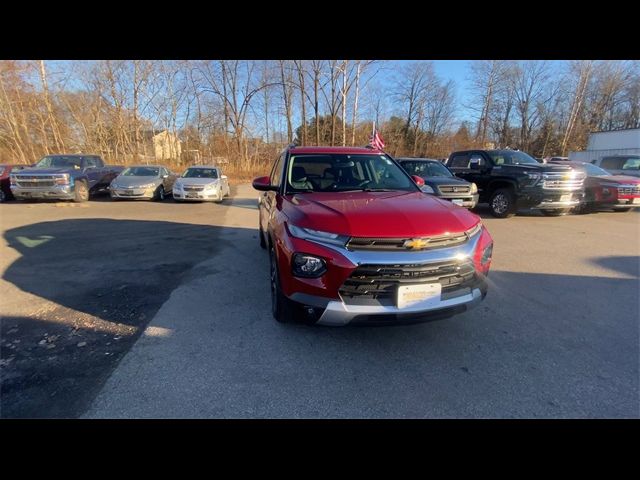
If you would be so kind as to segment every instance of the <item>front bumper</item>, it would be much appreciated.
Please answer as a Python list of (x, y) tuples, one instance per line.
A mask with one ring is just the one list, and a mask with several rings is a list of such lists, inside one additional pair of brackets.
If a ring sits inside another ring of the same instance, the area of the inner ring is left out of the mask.
[(111, 198), (124, 199), (152, 199), (154, 196), (156, 187), (151, 188), (142, 189), (138, 188), (126, 189), (119, 188), (113, 189), (109, 189)]
[(611, 206), (614, 208), (630, 208), (628, 207), (640, 208), (640, 196), (633, 196), (630, 195), (622, 197), (618, 197), (617, 202)]
[(478, 203), (479, 198), (479, 194), (468, 195), (462, 196), (454, 194), (440, 194), (439, 198), (450, 201), (455, 204), (463, 207), (471, 209), (475, 207)]
[(560, 209), (576, 207), (583, 201), (584, 195), (583, 191), (556, 192), (543, 190), (541, 193), (531, 194), (520, 199), (520, 206), (535, 209)]
[(10, 188), (13, 195), (16, 199), (46, 199), (71, 200), (75, 198), (74, 190), (71, 185), (61, 185), (42, 187), (21, 187), (13, 184)]
[(393, 324), (426, 322), (449, 317), (470, 310), (479, 305), (486, 295), (487, 291), (486, 280), (481, 280), (473, 289), (467, 289), (468, 293), (445, 299), (440, 300), (438, 304), (427, 308), (421, 307), (413, 307), (401, 308), (391, 305), (359, 305), (349, 304), (339, 300), (334, 300), (302, 294), (294, 294), (290, 299), (300, 305), (304, 305), (303, 312), (313, 308), (315, 316), (320, 315), (316, 323), (320, 325), (335, 326), (344, 326), (348, 324)]
[(186, 191), (174, 189), (173, 194), (174, 199), (185, 201), (217, 201), (221, 200), (221, 190), (219, 189), (211, 191), (212, 190), (194, 191)]

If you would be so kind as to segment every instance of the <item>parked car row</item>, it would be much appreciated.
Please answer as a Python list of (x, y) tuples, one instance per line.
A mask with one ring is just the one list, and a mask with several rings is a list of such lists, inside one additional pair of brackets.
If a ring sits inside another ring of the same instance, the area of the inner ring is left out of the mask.
[(0, 201), (12, 199), (52, 199), (82, 202), (89, 200), (91, 195), (101, 192), (108, 192), (113, 200), (140, 199), (160, 201), (171, 195), (177, 201), (209, 201), (220, 202), (231, 193), (227, 177), (217, 166), (190, 166), (179, 176), (166, 167), (158, 165), (141, 165), (125, 167), (105, 164), (101, 157), (94, 155), (80, 155), (47, 155), (31, 167), (8, 165), (0, 166), (0, 178), (2, 185)]
[(409, 173), (422, 177), (426, 184), (422, 191), (450, 200), (454, 203), (472, 209), (479, 203), (487, 203), (493, 216), (503, 218), (512, 216), (521, 208), (536, 209), (549, 216), (563, 215), (571, 211), (585, 213), (604, 208), (621, 212), (640, 207), (640, 178), (625, 174), (638, 171), (640, 156), (636, 160), (631, 156), (623, 160), (601, 159), (610, 167), (625, 167), (620, 170), (606, 170), (595, 165), (581, 162), (570, 162), (564, 157), (552, 157), (541, 163), (523, 151), (506, 150), (472, 150), (453, 152), (443, 166), (438, 160), (411, 158), (398, 158), (398, 162)]

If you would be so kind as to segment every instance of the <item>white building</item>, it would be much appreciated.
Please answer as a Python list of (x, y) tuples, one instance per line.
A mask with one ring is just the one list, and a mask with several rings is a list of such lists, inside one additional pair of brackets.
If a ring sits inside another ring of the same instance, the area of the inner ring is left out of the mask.
[(578, 152), (569, 152), (569, 160), (576, 161), (590, 162), (606, 156), (623, 155), (635, 155), (640, 154), (640, 128), (631, 129), (608, 131), (594, 132), (590, 134), (586, 151)]

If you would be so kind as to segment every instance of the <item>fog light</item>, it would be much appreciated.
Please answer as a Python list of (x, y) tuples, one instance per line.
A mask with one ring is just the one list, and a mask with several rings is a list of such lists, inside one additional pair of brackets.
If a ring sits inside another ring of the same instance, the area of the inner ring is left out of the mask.
[(300, 277), (315, 278), (320, 276), (326, 272), (326, 262), (321, 258), (310, 255), (296, 253), (293, 257), (292, 267), (294, 275)]
[(493, 243), (491, 243), (484, 249), (483, 254), (481, 258), (481, 264), (484, 265), (490, 260), (491, 260), (493, 247)]

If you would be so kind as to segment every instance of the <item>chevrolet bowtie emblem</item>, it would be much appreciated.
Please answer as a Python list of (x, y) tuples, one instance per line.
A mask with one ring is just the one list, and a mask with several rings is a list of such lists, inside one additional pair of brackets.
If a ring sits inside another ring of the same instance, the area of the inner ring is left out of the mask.
[(424, 239), (417, 238), (413, 239), (410, 239), (405, 241), (402, 247), (413, 250), (418, 250), (423, 248), (427, 246), (429, 242)]

